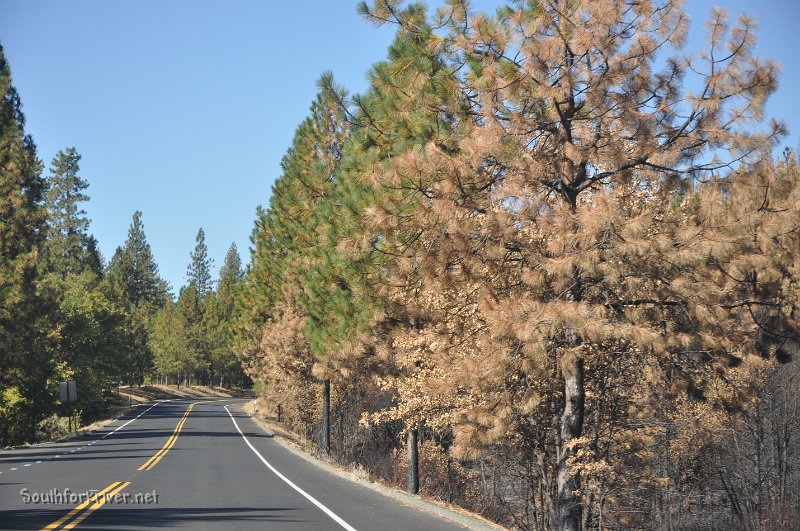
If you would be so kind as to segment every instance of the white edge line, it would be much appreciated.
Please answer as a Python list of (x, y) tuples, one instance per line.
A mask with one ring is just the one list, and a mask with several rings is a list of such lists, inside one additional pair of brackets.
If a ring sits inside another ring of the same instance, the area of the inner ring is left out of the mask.
[(237, 430), (249, 447), (270, 470), (291, 487), (310, 501), (345, 529), (349, 531), (356, 531), (355, 529), (323, 504), (307, 493), (272, 466), (254, 446), (250, 442), (240, 429), (235, 419), (228, 408), (228, 406), (224, 406)]
[(104, 439), (109, 436), (133, 422), (149, 411), (153, 408), (162, 403), (172, 401), (170, 400), (163, 400), (157, 402), (142, 412), (134, 418), (130, 420), (118, 427), (112, 431), (104, 435), (99, 439)]

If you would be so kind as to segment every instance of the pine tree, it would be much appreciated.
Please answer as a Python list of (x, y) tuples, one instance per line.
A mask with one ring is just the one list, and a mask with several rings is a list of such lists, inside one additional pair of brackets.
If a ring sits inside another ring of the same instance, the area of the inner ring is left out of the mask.
[(41, 205), (45, 184), (41, 176), (42, 168), (32, 139), (24, 132), (25, 120), (20, 99), (12, 83), (10, 69), (0, 46), (0, 390), (0, 446), (13, 441), (33, 440), (37, 422), (50, 406), (52, 392), (45, 384), (53, 369), (49, 360), (44, 331), (51, 327), (46, 319), (53, 302), (37, 291), (37, 266), (46, 231), (46, 211)]
[(161, 307), (167, 300), (170, 286), (159, 276), (158, 266), (154, 259), (150, 245), (147, 241), (142, 220), (142, 213), (138, 211), (134, 213), (125, 244), (117, 249), (108, 267), (108, 274), (112, 283), (120, 290), (125, 303), (134, 307), (147, 306), (151, 308)]
[(176, 309), (178, 313), (184, 335), (182, 341), (185, 348), (183, 357), (180, 361), (186, 383), (193, 379), (197, 383), (204, 384), (210, 368), (210, 338), (206, 326), (207, 322), (204, 318), (206, 311), (206, 297), (201, 298), (200, 292), (191, 283), (181, 288), (176, 305)]
[(194, 249), (190, 254), (190, 262), (187, 268), (187, 272), (188, 284), (196, 289), (200, 298), (201, 299), (211, 291), (213, 286), (210, 270), (213, 262), (208, 256), (208, 250), (205, 241), (204, 230), (200, 228), (196, 236), (196, 244)]
[[(253, 237), (254, 245), (253, 256), (241, 298), (249, 308), (240, 327), (240, 336), (249, 335), (250, 344), (241, 355), (248, 365), (259, 358), (262, 337), (267, 331), (262, 329), (280, 325), (273, 318), (274, 308), (298, 305), (303, 298), (303, 271), (320, 260), (317, 250), (321, 233), (329, 221), (316, 216), (315, 206), (328, 200), (336, 185), (336, 173), (349, 128), (342, 103), (347, 94), (340, 88), (336, 87), (330, 74), (324, 73), (319, 82), (319, 92), (311, 107), (311, 115), (298, 127), (291, 147), (282, 160), (282, 175), (275, 182), (269, 208), (265, 213), (260, 211)], [(328, 450), (330, 445), (327, 430), (323, 430), (322, 447)], [(323, 413), (323, 424), (328, 424), (329, 412), (327, 407)], [(319, 374), (325, 382), (331, 377), (322, 370)], [(264, 370), (255, 363), (253, 376)], [(318, 351), (316, 356), (321, 359), (326, 352)], [(309, 331), (313, 330), (313, 324), (309, 323)]]
[(45, 194), (45, 204), (48, 214), (48, 229), (47, 242), (45, 246), (48, 269), (64, 277), (70, 274), (79, 273), (87, 267), (94, 267), (85, 260), (93, 261), (89, 256), (90, 238), (88, 234), (89, 222), (84, 211), (78, 204), (88, 201), (90, 197), (83, 192), (89, 187), (88, 182), (79, 176), (79, 162), (81, 157), (73, 147), (64, 151), (59, 151), (53, 159), (47, 181), (47, 190)]
[(85, 191), (90, 185), (78, 175), (80, 156), (73, 147), (57, 153), (51, 165), (44, 202), (48, 215), (48, 229), (43, 256), (46, 284), (58, 306), (51, 316), (56, 323), (49, 335), (55, 343), (51, 353), (54, 363), (69, 373), (82, 389), (76, 407), (88, 412), (92, 412), (103, 399), (102, 393), (109, 380), (118, 379), (127, 369), (123, 362), (127, 346), (124, 308), (114, 302), (107, 284), (101, 282), (103, 271), (102, 261), (95, 238), (88, 233), (89, 221), (80, 203), (90, 200)]
[(186, 332), (184, 327), (185, 323), (177, 309), (176, 304), (169, 299), (164, 306), (153, 316), (149, 333), (149, 345), (153, 353), (154, 367), (158, 374), (166, 376), (168, 383), (171, 379), (176, 385), (180, 385), (182, 376), (189, 368), (185, 363), (187, 356), (187, 348), (185, 342)]
[(223, 265), (220, 269), (220, 277), (217, 286), (219, 292), (224, 292), (233, 295), (237, 287), (244, 277), (244, 272), (242, 268), (242, 262), (235, 241), (229, 248), (226, 254)]
[[(394, 382), (402, 382), (420, 370), (417, 354), (398, 351), (389, 339), (395, 329), (412, 329), (419, 325), (417, 318), (405, 311), (405, 301), (390, 301), (382, 296), (386, 268), (393, 250), (385, 246), (381, 231), (371, 224), (371, 214), (378, 212), (386, 216), (405, 216), (423, 196), (413, 193), (425, 183), (425, 178), (382, 186), (379, 175), (397, 157), (433, 142), (444, 149), (452, 143), (453, 128), (462, 112), (453, 96), (456, 85), (454, 77), (438, 53), (428, 47), (434, 33), (422, 5), (413, 4), (405, 8), (392, 9), (390, 13), (376, 13), (362, 5), (361, 12), (371, 19), (390, 17), (398, 23), (397, 34), (388, 51), (388, 59), (373, 66), (369, 74), (370, 88), (365, 95), (354, 97), (351, 118), (353, 131), (345, 147), (333, 200), (319, 204), (318, 216), (329, 221), (319, 247), (324, 259), (308, 271), (306, 284), (309, 340), (313, 347), (329, 353), (325, 358), (333, 370), (354, 374), (367, 370), (380, 372)], [(403, 422), (407, 434), (408, 490), (415, 493), (419, 484), (417, 445), (419, 428), (426, 422), (426, 411), (419, 407), (404, 407), (387, 416), (377, 415), (376, 419)], [(414, 245), (415, 235), (413, 231), (403, 237), (407, 254)], [(430, 397), (418, 396), (413, 399), (416, 404), (434, 404)], [(376, 364), (374, 352), (393, 352)], [(386, 391), (397, 393), (398, 385), (388, 385)]]
[(179, 363), (186, 379), (193, 377), (196, 382), (206, 384), (209, 378), (214, 376), (213, 352), (220, 346), (221, 341), (218, 328), (220, 324), (216, 319), (218, 308), (215, 294), (212, 290), (213, 285), (210, 270), (212, 261), (208, 256), (204, 232), (201, 227), (197, 232), (195, 248), (190, 254), (190, 261), (187, 267), (187, 285), (181, 288), (175, 308), (181, 324), (180, 329), (183, 335), (181, 342), (184, 348), (183, 358)]
[(210, 357), (210, 375), (213, 384), (219, 381), (219, 385), (223, 386), (226, 381), (230, 384), (234, 381), (240, 384), (244, 382), (237, 362), (233, 329), (234, 323), (238, 320), (237, 305), (237, 297), (244, 275), (236, 244), (232, 243), (226, 254), (223, 265), (220, 269), (220, 273), (216, 291), (208, 294), (206, 301), (206, 310), (204, 316), (204, 325), (207, 335)]
[(150, 325), (149, 321), (158, 309), (162, 307), (169, 298), (169, 286), (159, 275), (158, 267), (154, 259), (150, 245), (147, 241), (141, 217), (142, 213), (138, 211), (134, 213), (128, 236), (123, 246), (117, 249), (108, 266), (107, 277), (112, 289), (120, 303), (126, 310), (128, 319), (129, 351), (128, 375), (130, 383), (142, 383), (146, 374), (152, 367), (152, 352), (149, 346), (148, 330)]
[[(740, 310), (757, 307), (782, 327), (791, 320), (770, 304), (776, 272), (760, 242), (755, 248), (736, 235), (743, 219), (765, 221), (771, 214), (750, 209), (739, 218), (716, 218), (730, 207), (735, 183), (769, 197), (770, 188), (754, 183), (753, 170), (784, 129), (780, 123), (755, 132), (742, 126), (760, 121), (765, 100), (776, 87), (776, 66), (753, 57), (753, 21), (743, 17), (732, 31), (720, 10), (711, 15), (709, 52), (698, 61), (679, 57), (668, 59), (660, 72), (654, 66), (658, 51), (681, 44), (687, 20), (678, 2), (553, 1), (516, 4), (492, 17), (470, 13), (463, 2), (448, 2), (432, 25), (448, 28), (425, 42), (432, 54), (439, 54), (456, 84), (441, 113), (453, 117), (452, 138), (443, 142), (435, 136), (423, 146), (396, 154), (375, 179), (388, 189), (408, 189), (411, 199), (371, 214), (387, 252), (392, 254), (386, 293), (422, 325), (397, 334), (395, 343), (410, 353), (420, 371), (401, 393), (400, 411), (412, 410), (418, 393), (449, 398), (425, 409), (437, 415), (428, 422), (445, 426), (456, 417), (454, 450), (464, 456), (510, 440), (513, 450), (540, 464), (530, 474), (538, 482), (536, 498), (554, 508), (543, 525), (568, 531), (586, 527), (596, 513), (596, 497), (624, 482), (627, 488), (645, 479), (625, 476), (620, 464), (653, 449), (648, 440), (687, 402), (721, 412), (747, 397), (750, 372), (771, 350), (752, 347), (752, 327), (765, 324)], [(409, 26), (396, 1), (386, 1), (364, 10), (375, 20)], [(686, 73), (700, 72), (699, 93), (685, 90)], [(596, 489), (611, 473), (626, 479)]]

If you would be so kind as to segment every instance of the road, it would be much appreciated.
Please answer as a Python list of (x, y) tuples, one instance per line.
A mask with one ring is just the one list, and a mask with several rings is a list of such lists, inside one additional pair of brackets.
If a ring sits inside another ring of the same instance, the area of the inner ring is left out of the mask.
[[(78, 440), (0, 452), (0, 529), (143, 529), (260, 529), (332, 529), (454, 530), (464, 527), (333, 474), (300, 457), (270, 437), (241, 409), (244, 399), (194, 399), (162, 402), (144, 407)], [(96, 491), (107, 493), (87, 500), (85, 493)]]

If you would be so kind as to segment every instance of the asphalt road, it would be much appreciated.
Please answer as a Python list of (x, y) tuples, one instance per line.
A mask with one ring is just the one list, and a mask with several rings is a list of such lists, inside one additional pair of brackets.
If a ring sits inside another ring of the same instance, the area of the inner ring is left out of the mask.
[[(273, 529), (452, 530), (464, 527), (327, 472), (290, 451), (271, 438), (240, 409), (244, 400), (202, 399), (169, 401), (146, 406), (79, 440), (0, 452), (0, 529), (209, 529)], [(86, 492), (104, 491), (100, 496), (87, 499)]]

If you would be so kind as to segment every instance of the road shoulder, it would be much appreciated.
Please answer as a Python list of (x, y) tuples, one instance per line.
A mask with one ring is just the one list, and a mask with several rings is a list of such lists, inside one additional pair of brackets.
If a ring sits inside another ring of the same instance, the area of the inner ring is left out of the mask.
[(242, 404), (237, 404), (232, 406), (247, 414), (254, 423), (283, 447), (313, 465), (331, 474), (391, 498), (404, 504), (441, 517), (470, 529), (481, 531), (495, 531), (505, 529), (499, 525), (458, 507), (450, 506), (438, 500), (412, 495), (398, 489), (368, 479), (365, 474), (349, 471), (335, 464), (309, 453), (302, 448), (293, 434), (274, 424), (263, 420), (252, 414), (252, 401)]

